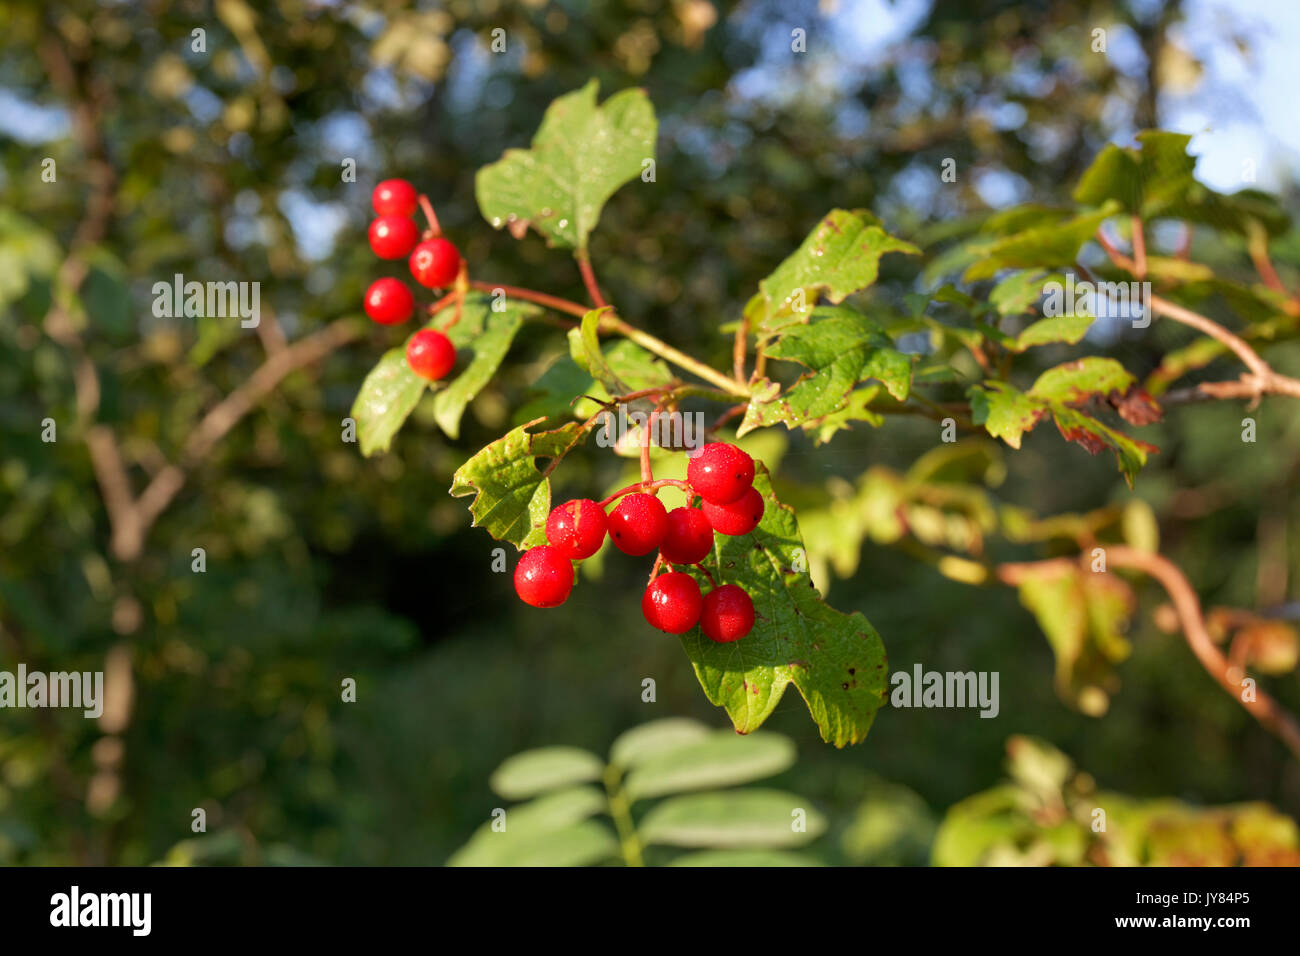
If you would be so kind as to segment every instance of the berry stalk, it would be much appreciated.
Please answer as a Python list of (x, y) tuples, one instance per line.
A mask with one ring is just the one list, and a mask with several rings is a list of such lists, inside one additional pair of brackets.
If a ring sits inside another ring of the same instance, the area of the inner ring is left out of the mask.
[(615, 500), (628, 494), (639, 492), (648, 492), (661, 487), (677, 487), (689, 493), (691, 489), (687, 482), (676, 479), (656, 479), (648, 482), (642, 481), (626, 487), (614, 493), (600, 502), (601, 507), (606, 507)]

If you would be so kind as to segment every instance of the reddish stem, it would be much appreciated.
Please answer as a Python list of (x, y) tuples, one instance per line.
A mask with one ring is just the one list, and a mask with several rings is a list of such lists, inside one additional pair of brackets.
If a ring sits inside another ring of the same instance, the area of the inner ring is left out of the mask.
[(688, 493), (692, 493), (690, 486), (686, 481), (675, 479), (658, 479), (649, 482), (641, 481), (623, 488), (602, 500), (599, 504), (602, 508), (607, 508), (610, 503), (625, 495), (636, 492), (646, 492), (653, 491), (659, 488), (668, 486), (677, 487)]
[(430, 315), (435, 315), (439, 312), (454, 300), (458, 294), (455, 290), (444, 296), (426, 308)]
[(710, 572), (701, 564), (696, 564), (695, 567), (705, 575), (709, 580), (711, 585), (716, 589), (717, 585), (716, 581)]
[(741, 403), (731, 407), (721, 414), (711, 427), (707, 429), (707, 433), (711, 435), (717, 431), (722, 425), (739, 415), (745, 412), (748, 408), (748, 403)]
[(1141, 218), (1135, 215), (1131, 220), (1133, 256), (1135, 268), (1135, 275), (1140, 279), (1145, 279), (1147, 272), (1146, 247), (1143, 222)]
[(745, 384), (746, 380), (745, 373), (745, 363), (747, 351), (748, 316), (743, 314), (736, 331), (733, 347), (733, 376), (738, 383)]
[(507, 296), (536, 303), (552, 309), (582, 318), (590, 309), (580, 304), (533, 290), (478, 280), (470, 280), (468, 284), (472, 288), (482, 291), (493, 292), (499, 290)]
[(590, 297), (596, 308), (606, 308), (608, 304), (601, 293), (589, 258), (585, 251), (580, 251), (575, 255), (584, 284)]
[(642, 428), (640, 455), (641, 478), (643, 483), (653, 482), (653, 475), (650, 460), (650, 438), (658, 413), (658, 409), (654, 409), (651, 413), (646, 423)]
[(441, 230), (440, 225), (433, 207), (427, 196), (421, 194), (418, 198), (418, 202), (422, 209), (429, 224), (429, 229), (426, 231), (425, 238), (433, 238), (441, 235)]

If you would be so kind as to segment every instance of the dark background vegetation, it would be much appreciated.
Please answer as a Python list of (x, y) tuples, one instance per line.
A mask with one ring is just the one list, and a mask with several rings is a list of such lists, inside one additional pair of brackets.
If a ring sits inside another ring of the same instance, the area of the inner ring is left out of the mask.
[[(263, 343), (246, 331), (198, 367), (193, 321), (154, 319), (150, 288), (159, 279), (254, 280), (291, 340), (358, 310), (366, 284), (401, 267), (374, 261), (364, 240), (373, 182), (401, 175), (429, 194), (478, 277), (584, 298), (577, 270), (564, 254), (493, 231), (476, 212), (473, 173), (508, 147), (526, 145), (546, 104), (595, 75), (605, 94), (634, 84), (647, 88), (662, 123), (656, 186), (622, 190), (608, 206), (591, 248), (603, 285), (626, 317), (725, 368), (731, 340), (717, 331), (830, 207), (871, 207), (904, 237), (1013, 200), (1058, 201), (1104, 143), (1161, 122), (1171, 96), (1210, 85), (1218, 109), (1254, 122), (1251, 86), (1226, 87), (1177, 41), (1179, 2), (828, 3), (576, 2), (97, 2), (0, 4), (0, 203), (69, 244), (93, 184), (76, 105), (89, 97), (115, 181), (108, 230), (84, 288), (87, 348), (102, 377), (101, 421), (114, 427), (137, 486), (186, 440), (199, 414), (244, 380), (263, 358)], [(76, 422), (71, 360), (41, 329), (51, 289), (37, 282), (0, 317), (0, 668), (105, 669), (134, 688), (129, 717), (109, 729), (66, 711), (0, 713), (0, 863), (153, 863), (190, 837), (191, 809), (207, 808), (209, 837), (178, 852), (217, 862), (441, 863), (497, 805), (486, 777), (509, 753), (564, 742), (603, 751), (620, 731), (652, 717), (689, 714), (721, 727), (675, 641), (650, 631), (639, 614), (644, 562), (613, 559), (559, 611), (533, 612), (514, 599), (509, 576), (489, 572), (493, 543), (446, 492), (457, 464), (504, 431), (563, 337), (541, 325), (520, 335), (505, 374), (474, 403), (454, 443), (418, 412), (384, 458), (364, 460), (339, 427), (369, 365), (407, 333), (380, 328), (288, 380), (196, 469), (134, 563), (110, 555), (108, 523)], [(913, 788), (934, 813), (1000, 779), (1006, 738), (1028, 732), (1055, 742), (1109, 789), (1207, 804), (1259, 798), (1300, 814), (1300, 773), (1279, 745), (1211, 682), (1180, 639), (1148, 624), (1156, 592), (1147, 587), (1120, 693), (1100, 720), (1071, 711), (1054, 693), (1052, 652), (1012, 590), (957, 585), (901, 554), (867, 544), (858, 575), (831, 587), (832, 604), (865, 612), (884, 637), (892, 669), (1000, 670), (1001, 716), (983, 721), (970, 711), (882, 711), (866, 743), (841, 752), (823, 745), (793, 688), (768, 725), (797, 739), (801, 761), (783, 782), (815, 799), (835, 823), (822, 855), (844, 860), (838, 840), (874, 778)], [(1211, 603), (1260, 606), (1260, 562), (1300, 572), (1293, 494), (1300, 444), (1293, 407), (1273, 398), (1259, 409), (1260, 444), (1241, 452), (1238, 405), (1184, 409), (1157, 430), (1161, 452), (1136, 488), (1160, 516), (1166, 547)], [(1044, 513), (1091, 508), (1128, 495), (1109, 458), (1091, 459), (1044, 429), (1013, 455), (1003, 497)], [(882, 463), (901, 469), (936, 443), (932, 424), (904, 417), (839, 436), (825, 449), (792, 438), (782, 473), (810, 483)], [(620, 467), (593, 447), (558, 471), (558, 497), (592, 494)], [(1159, 324), (1109, 350), (1140, 374), (1183, 336)], [(1225, 25), (1220, 43), (1246, 60), (1266, 21)], [(914, 265), (886, 260), (885, 294), (909, 292)], [(1294, 232), (1275, 254), (1285, 279), (1294, 280), (1300, 253)], [(61, 50), (76, 71), (73, 87), (54, 83), (48, 65)], [(1240, 259), (1239, 251), (1207, 244), (1193, 255), (1210, 263)], [(1280, 552), (1261, 554), (1261, 523), (1282, 531)], [(1090, 52), (1092, 28), (1108, 29), (1110, 55)], [(1299, 698), (1293, 674), (1271, 689), (1294, 706)], [(45, 416), (60, 422), (57, 444), (38, 439)], [(342, 678), (357, 679), (358, 703), (339, 702)], [(940, 186), (943, 159), (956, 159), (959, 182)], [(793, 28), (807, 30), (807, 54), (789, 52)], [(645, 676), (658, 680), (658, 703), (639, 700)], [(39, 181), (44, 157), (57, 160), (58, 183)], [(507, 53), (487, 51), (495, 27), (506, 29)], [(207, 573), (190, 572), (195, 547), (207, 549)], [(194, 28), (206, 29), (207, 53), (189, 51)], [(356, 159), (358, 182), (340, 182), (341, 162)]]

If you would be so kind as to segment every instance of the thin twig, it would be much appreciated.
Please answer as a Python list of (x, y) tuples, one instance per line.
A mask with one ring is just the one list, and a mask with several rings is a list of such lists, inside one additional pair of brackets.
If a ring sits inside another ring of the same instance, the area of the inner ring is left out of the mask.
[[(1107, 561), (1110, 567), (1134, 569), (1156, 579), (1164, 588), (1172, 602), (1188, 645), (1207, 672), (1263, 726), (1276, 736), (1300, 759), (1300, 723), (1263, 690), (1256, 688), (1254, 700), (1246, 700), (1242, 693), (1243, 675), (1234, 672), (1208, 632), (1199, 599), (1187, 578), (1177, 566), (1161, 555), (1121, 545), (1110, 544), (1105, 546)], [(1081, 568), (1077, 558), (1056, 558), (1036, 562), (1000, 564), (996, 574), (1004, 583), (1015, 585), (1031, 574), (1040, 574), (1044, 571), (1059, 570), (1063, 573)]]
[(422, 209), (428, 222), (429, 227), (425, 234), (425, 238), (433, 238), (441, 235), (441, 228), (433, 207), (429, 199), (423, 194), (418, 195), (418, 202)]
[[(1153, 294), (1148, 299), (1153, 312), (1196, 329), (1225, 345), (1239, 357), (1251, 372), (1236, 383), (1209, 384), (1200, 388), (1209, 397), (1246, 397), (1257, 398), (1265, 394), (1276, 394), (1300, 398), (1300, 380), (1279, 374), (1272, 369), (1245, 340), (1216, 322), (1196, 312)], [(1100, 227), (1097, 233), (1097, 240), (1117, 267), (1138, 275), (1138, 265), (1114, 246)]]
[(534, 290), (479, 280), (470, 280), (468, 284), (472, 288), (482, 291), (493, 292), (499, 290), (507, 296), (531, 302), (581, 318), (591, 310), (587, 307), (575, 302)]
[(737, 382), (742, 384), (746, 383), (745, 364), (747, 351), (748, 317), (743, 314), (736, 331), (733, 347), (733, 376)]
[(1132, 243), (1133, 248), (1134, 272), (1139, 280), (1145, 279), (1147, 275), (1147, 261), (1143, 220), (1135, 214), (1131, 219)]
[(588, 253), (584, 250), (580, 250), (575, 255), (584, 284), (595, 308), (604, 308), (609, 305), (601, 293)]

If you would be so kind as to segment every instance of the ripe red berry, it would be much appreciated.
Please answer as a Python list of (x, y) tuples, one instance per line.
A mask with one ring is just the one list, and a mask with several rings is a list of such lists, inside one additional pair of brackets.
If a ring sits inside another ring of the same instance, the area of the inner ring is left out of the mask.
[(416, 190), (408, 181), (401, 179), (391, 179), (380, 182), (374, 189), (372, 195), (372, 204), (378, 216), (412, 216), (416, 210), (418, 200)]
[(409, 265), (413, 275), (419, 283), (429, 288), (443, 288), (450, 284), (455, 278), (460, 269), (461, 257), (455, 245), (445, 238), (440, 237), (420, 242), (411, 254)]
[(714, 589), (704, 597), (700, 614), (700, 625), (704, 635), (716, 643), (727, 643), (741, 639), (751, 631), (755, 618), (754, 606), (750, 597), (739, 585), (727, 584)]
[(383, 216), (374, 220), (369, 227), (369, 242), (373, 252), (380, 258), (390, 260), (403, 258), (414, 248), (418, 239), (418, 230), (413, 220), (404, 216)]
[(648, 586), (643, 596), (642, 605), (643, 615), (652, 626), (662, 631), (673, 634), (682, 634), (693, 628), (700, 619), (703, 603), (699, 586), (690, 575), (680, 572), (671, 572), (656, 577)]
[(575, 560), (580, 560), (590, 557), (598, 551), (604, 541), (608, 525), (607, 515), (597, 502), (589, 499), (579, 499), (569, 501), (553, 509), (548, 517), (546, 525), (547, 542), (566, 557)]
[(609, 515), (608, 521), (610, 538), (619, 549), (627, 554), (637, 556), (646, 554), (658, 548), (664, 537), (667, 525), (667, 516), (663, 504), (651, 494), (635, 493), (624, 497)]
[(413, 295), (404, 283), (394, 278), (381, 278), (372, 283), (366, 293), (364, 300), (364, 310), (370, 318), (379, 324), (399, 324), (408, 320), (413, 313), (414, 305)]
[(729, 443), (714, 442), (705, 445), (688, 463), (688, 480), (693, 490), (708, 503), (725, 504), (736, 500), (752, 486), (754, 475), (754, 460), (738, 447)]
[(411, 371), (418, 376), (435, 382), (443, 377), (453, 368), (456, 357), (456, 351), (453, 344), (443, 333), (430, 329), (423, 329), (412, 336), (407, 345), (406, 357)]
[(703, 512), (714, 529), (721, 534), (733, 536), (748, 534), (758, 525), (764, 512), (764, 502), (760, 492), (751, 487), (734, 502), (718, 505), (705, 500), (702, 506)]
[(566, 601), (574, 584), (574, 575), (572, 563), (555, 548), (547, 546), (539, 546), (526, 551), (521, 557), (514, 573), (514, 583), (517, 594), (525, 603), (538, 608), (558, 607)]
[(696, 564), (703, 560), (712, 549), (714, 539), (713, 528), (708, 519), (700, 510), (686, 507), (679, 507), (668, 513), (666, 531), (660, 549), (665, 560), (674, 564)]

